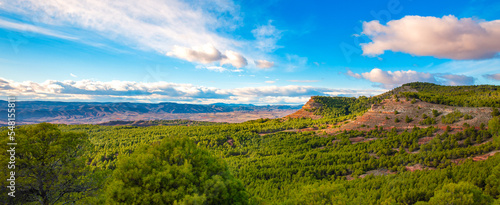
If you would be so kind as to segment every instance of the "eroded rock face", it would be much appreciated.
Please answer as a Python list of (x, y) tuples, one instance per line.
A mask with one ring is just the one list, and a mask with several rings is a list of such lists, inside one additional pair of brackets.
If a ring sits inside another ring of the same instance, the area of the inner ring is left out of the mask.
[(323, 105), (314, 101), (314, 100), (313, 96), (306, 104), (301, 107), (303, 108), (294, 113), (285, 117), (286, 118), (305, 118), (318, 119), (322, 118), (322, 116), (314, 114), (314, 110), (322, 107)]
[(302, 109), (309, 111), (312, 111), (318, 108), (321, 108), (323, 105), (314, 101), (314, 98), (311, 98), (306, 104), (302, 106)]

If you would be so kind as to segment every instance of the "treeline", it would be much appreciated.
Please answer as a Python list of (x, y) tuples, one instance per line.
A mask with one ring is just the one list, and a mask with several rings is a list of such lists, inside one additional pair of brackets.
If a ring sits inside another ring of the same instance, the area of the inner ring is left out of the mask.
[(402, 88), (396, 88), (395, 90), (404, 88), (406, 86), (416, 90), (418, 92), (403, 92), (399, 95), (406, 97), (419, 99), (426, 102), (453, 106), (472, 107), (500, 107), (500, 86), (488, 85), (459, 86), (443, 86), (430, 83), (415, 82), (402, 85)]

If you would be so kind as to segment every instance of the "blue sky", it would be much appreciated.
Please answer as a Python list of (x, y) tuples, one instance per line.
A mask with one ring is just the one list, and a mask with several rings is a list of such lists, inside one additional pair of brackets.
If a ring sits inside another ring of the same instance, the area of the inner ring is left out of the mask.
[(500, 84), (500, 1), (426, 1), (398, 0), (376, 1), (235, 1), (225, 0), (203, 1), (158, 0), (136, 1), (107, 1), (91, 0), (83, 2), (71, 0), (61, 2), (53, 0), (41, 1), (14, 1), (0, 0), (0, 94), (18, 96), (24, 100), (109, 101), (208, 103), (302, 104), (312, 95), (350, 96), (375, 95), (407, 82), (424, 81), (447, 85)]

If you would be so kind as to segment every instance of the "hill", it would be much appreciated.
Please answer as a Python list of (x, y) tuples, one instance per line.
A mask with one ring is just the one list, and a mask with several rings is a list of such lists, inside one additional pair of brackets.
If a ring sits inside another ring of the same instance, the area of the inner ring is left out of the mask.
[[(482, 126), (486, 126), (491, 118), (492, 108), (486, 107), (461, 107), (442, 105), (429, 103), (418, 100), (412, 101), (401, 100), (396, 102), (394, 99), (385, 99), (380, 103), (371, 107), (369, 110), (362, 115), (340, 124), (333, 128), (322, 129), (320, 131), (332, 134), (345, 130), (360, 130), (367, 131), (375, 129), (392, 129), (403, 130), (412, 129), (416, 127), (422, 128), (435, 127), (439, 130), (441, 134), (448, 129), (452, 134), (458, 131), (462, 131), (470, 127), (478, 129)], [(432, 140), (432, 138), (425, 138), (424, 140)]]
[[(463, 127), (464, 123), (477, 128), (482, 124), (486, 125), (489, 119), (493, 108), (500, 107), (500, 86), (483, 85), (479, 86), (443, 86), (430, 83), (424, 83), (416, 82), (403, 85), (385, 93), (370, 98), (362, 97), (358, 98), (336, 97), (312, 96), (308, 103), (295, 113), (285, 117), (294, 118), (301, 117), (315, 119), (328, 118), (352, 115), (357, 115), (358, 117), (352, 116), (350, 120), (337, 126), (333, 129), (320, 130), (330, 133), (346, 129), (349, 130), (368, 130), (372, 129), (376, 126), (388, 129), (396, 128), (399, 129), (410, 129), (416, 126), (423, 128), (433, 126), (444, 129), (448, 126), (459, 129)], [(451, 114), (456, 114), (456, 119), (451, 119)]]

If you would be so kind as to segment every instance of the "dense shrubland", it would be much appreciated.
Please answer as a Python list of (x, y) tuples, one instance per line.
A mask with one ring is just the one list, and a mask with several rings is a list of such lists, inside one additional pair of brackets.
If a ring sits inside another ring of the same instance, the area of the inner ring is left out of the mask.
[(462, 86), (443, 86), (430, 83), (415, 82), (403, 85), (402, 87), (409, 87), (419, 92), (403, 92), (399, 94), (402, 96), (419, 99), (431, 103), (455, 106), (468, 107), (500, 107), (500, 86), (488, 85)]

